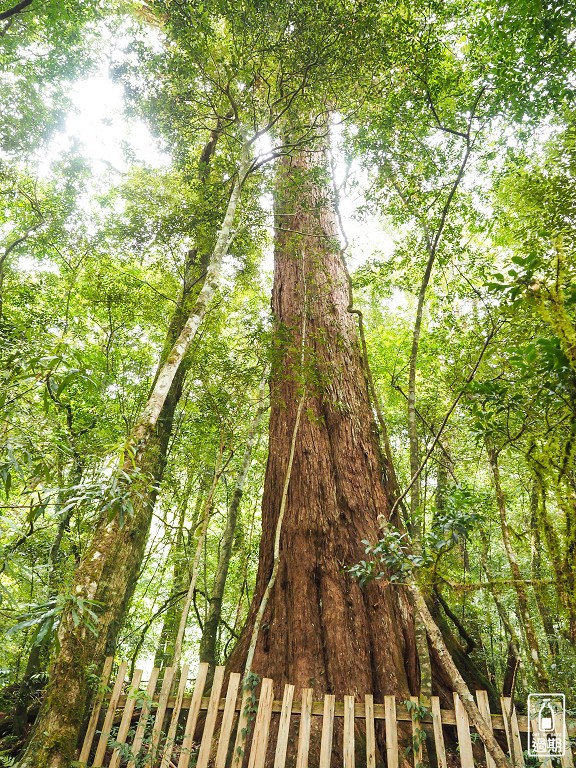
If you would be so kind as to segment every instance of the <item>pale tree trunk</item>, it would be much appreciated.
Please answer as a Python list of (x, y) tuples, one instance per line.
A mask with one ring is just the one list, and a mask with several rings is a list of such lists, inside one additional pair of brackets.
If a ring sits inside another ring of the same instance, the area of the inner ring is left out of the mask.
[[(200, 643), (199, 656), (201, 662), (208, 662), (213, 668), (216, 663), (216, 649), (218, 630), (221, 618), (223, 597), (231, 558), (236, 526), (245, 484), (252, 461), (252, 457), (265, 411), (264, 407), (260, 405), (256, 414), (251, 423), (242, 460), (235, 482), (231, 501), (228, 510), (225, 529), (221, 540), (218, 561), (212, 589), (209, 601), (208, 613), (205, 621)], [(263, 400), (265, 380), (259, 390), (259, 400)]]
[(492, 597), (502, 624), (509, 639), (507, 662), (502, 685), (502, 695), (512, 696), (515, 685), (515, 682), (518, 672), (522, 670), (522, 661), (520, 649), (520, 640), (498, 595), (492, 579), (488, 561), (488, 544), (485, 534), (481, 533), (482, 543), (482, 568), (486, 578), (489, 591)]
[(171, 557), (173, 557), (173, 573), (172, 584), (169, 597), (169, 606), (165, 612), (153, 666), (163, 669), (171, 665), (174, 653), (174, 645), (182, 609), (182, 602), (187, 591), (190, 576), (189, 575), (187, 552), (193, 543), (193, 535), (201, 518), (201, 512), (208, 487), (205, 474), (204, 479), (200, 481), (200, 488), (194, 506), (191, 525), (185, 542), (184, 528), (185, 502), (182, 509), (182, 517), (177, 534), (177, 538), (172, 547)]
[(454, 691), (458, 694), (467, 713), (471, 723), (476, 729), (480, 737), (498, 768), (510, 768), (509, 761), (494, 737), (491, 726), (484, 719), (479, 710), (469, 689), (454, 663), (447, 649), (440, 632), (429, 611), (419, 587), (415, 582), (411, 582), (408, 586), (419, 614), (426, 629), (432, 646), (447, 676), (451, 679)]
[(173, 667), (179, 667), (186, 627), (196, 588), (201, 558), (211, 516), (215, 491), (224, 468), (222, 464), (223, 446), (221, 441), (211, 485), (203, 505), (202, 512), (200, 517), (201, 527), (198, 535), (195, 553), (190, 574), (188, 589), (183, 604), (175, 640), (173, 655), (171, 663)]
[[(409, 362), (409, 374), (407, 404), (407, 421), (409, 441), (410, 471), (412, 481), (410, 491), (410, 532), (414, 554), (420, 555), (422, 548), (422, 533), (421, 484), (419, 468), (419, 443), (417, 426), (416, 393), (417, 363), (423, 316), (427, 290), (450, 208), (453, 200), (464, 174), (471, 150), (469, 126), (466, 138), (466, 147), (456, 179), (452, 185), (441, 215), (440, 222), (434, 234), (430, 235), (424, 223), (424, 230), (428, 256), (425, 269), (419, 289)], [(423, 695), (427, 698), (431, 695), (432, 679), (432, 671), (425, 629), (416, 612), (415, 619), (416, 642), (421, 672), (421, 687)]]
[[(571, 641), (576, 644), (576, 593), (570, 591), (570, 571), (576, 568), (573, 563), (568, 563), (566, 553), (557, 531), (553, 520), (547, 510), (547, 491), (540, 467), (534, 466), (535, 480), (539, 489), (540, 502), (537, 512), (537, 519), (538, 529), (547, 551), (555, 577), (554, 581), (557, 598), (565, 613), (568, 624), (568, 636)], [(554, 489), (558, 505), (561, 509), (565, 505), (566, 499), (563, 487), (556, 484)], [(567, 521), (572, 517), (576, 518), (574, 514), (576, 510), (576, 505), (570, 515), (565, 511)], [(574, 522), (567, 529), (574, 530)]]
[[(422, 555), (422, 534), (421, 483), (419, 473), (419, 444), (416, 414), (416, 387), (417, 361), (425, 298), (437, 250), (436, 246), (430, 249), (429, 256), (424, 275), (419, 290), (416, 314), (413, 331), (412, 344), (409, 362), (409, 373), (407, 406), (407, 420), (409, 440), (410, 476), (415, 479), (410, 490), (410, 521), (409, 530), (412, 542), (412, 548), (415, 555)], [(432, 692), (432, 672), (426, 632), (418, 611), (415, 615), (415, 638), (420, 668), (420, 689), (427, 707)]]
[(556, 631), (551, 616), (549, 605), (549, 596), (542, 582), (541, 542), (538, 522), (540, 502), (538, 484), (534, 481), (531, 488), (530, 499), (530, 521), (532, 568), (532, 577), (536, 602), (546, 637), (548, 650), (551, 656), (555, 655), (558, 649), (557, 644)]
[(518, 602), (520, 623), (525, 635), (530, 659), (534, 666), (536, 681), (543, 691), (548, 689), (548, 678), (544, 668), (537, 634), (530, 614), (529, 601), (525, 583), (521, 573), (511, 541), (507, 515), (505, 496), (502, 488), (498, 460), (498, 452), (488, 439), (486, 445), (493, 478), (497, 504), (500, 518), (503, 545), (506, 553), (513, 579)]
[(561, 592), (561, 600), (566, 607), (568, 619), (568, 637), (571, 643), (576, 644), (576, 490), (571, 468), (568, 468), (566, 479), (558, 485), (557, 492), (558, 505), (564, 514), (565, 545), (561, 548), (559, 544), (559, 538), (550, 516), (543, 513), (548, 536), (551, 543), (556, 540), (556, 552), (561, 553), (561, 577), (558, 583), (558, 587)]
[(233, 225), (243, 183), (250, 166), (250, 145), (245, 142), (226, 212), (209, 262), (204, 282), (193, 307), (168, 355), (160, 366), (149, 398), (131, 433), (128, 443), (127, 456), (121, 468), (128, 478), (133, 511), (121, 527), (117, 518), (110, 520), (102, 516), (96, 526), (92, 541), (76, 572), (72, 589), (76, 597), (101, 602), (96, 636), (92, 634), (83, 621), (77, 627), (70, 613), (64, 614), (58, 632), (59, 648), (52, 665), (47, 692), (29, 744), (19, 764), (21, 768), (67, 768), (74, 753), (82, 721), (87, 695), (86, 669), (92, 664), (97, 668), (101, 665), (108, 650), (108, 638), (116, 636), (134, 587), (147, 539), (155, 493), (149, 491), (150, 483), (155, 487), (160, 447), (155, 441), (157, 425), (190, 344), (220, 283), (223, 261), (233, 234)]

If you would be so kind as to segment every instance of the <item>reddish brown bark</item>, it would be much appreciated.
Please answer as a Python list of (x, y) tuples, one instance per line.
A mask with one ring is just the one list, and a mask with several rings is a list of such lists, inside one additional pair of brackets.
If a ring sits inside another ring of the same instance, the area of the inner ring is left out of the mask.
[[(273, 543), (299, 399), (306, 386), (306, 403), (298, 431), (281, 537), (279, 570), (258, 638), (252, 671), (274, 679), (278, 692), (282, 683), (314, 687), (316, 695), (327, 692), (383, 695), (396, 692), (401, 699), (417, 689), (418, 675), (412, 614), (403, 589), (377, 580), (364, 589), (345, 571), (364, 556), (362, 541), (379, 539), (378, 514), (387, 517), (391, 506), (382, 481), (382, 468), (353, 313), (349, 313), (349, 285), (338, 244), (337, 221), (328, 191), (324, 150), (302, 151), (279, 162), (276, 202), (275, 272), (272, 305), (277, 329), (277, 346), (271, 380), (271, 410), (268, 459), (263, 500), (263, 528), (256, 590), (245, 629), (229, 662), (230, 670), (243, 670), (254, 621), (273, 567)], [(307, 311), (304, 373), (300, 362), (302, 314)]]

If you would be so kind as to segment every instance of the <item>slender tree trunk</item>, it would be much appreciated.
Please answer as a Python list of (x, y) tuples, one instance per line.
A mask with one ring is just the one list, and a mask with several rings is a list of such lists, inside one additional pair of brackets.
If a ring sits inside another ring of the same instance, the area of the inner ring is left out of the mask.
[(493, 734), (491, 726), (485, 722), (468, 687), (454, 663), (440, 632), (429, 611), (420, 589), (416, 583), (410, 583), (409, 588), (423, 623), (426, 627), (430, 641), (438, 659), (447, 676), (453, 682), (453, 689), (457, 692), (468, 715), (472, 724), (475, 728), (498, 768), (509, 768), (509, 761), (498, 744)]
[[(217, 636), (221, 618), (223, 597), (230, 563), (239, 510), (249, 469), (252, 461), (252, 455), (258, 436), (259, 428), (266, 410), (260, 405), (251, 424), (244, 453), (234, 486), (233, 494), (228, 510), (226, 524), (220, 546), (219, 557), (209, 602), (208, 614), (204, 626), (199, 649), (200, 661), (209, 663), (212, 667), (217, 663), (216, 655)], [(264, 395), (263, 385), (260, 389), (260, 400)]]
[(538, 522), (539, 512), (539, 490), (535, 480), (532, 485), (530, 496), (530, 523), (533, 585), (536, 602), (545, 633), (549, 652), (551, 656), (556, 655), (558, 648), (556, 634), (549, 607), (549, 599), (546, 588), (541, 582), (542, 577), (541, 546), (540, 534)]
[[(53, 635), (50, 630), (39, 643), (36, 639), (38, 634), (36, 631), (34, 641), (29, 653), (25, 670), (16, 698), (16, 704), (14, 712), (14, 730), (16, 734), (22, 735), (26, 726), (27, 712), (32, 696), (40, 691), (44, 683), (38, 680), (40, 671), (46, 668), (48, 664)], [(73, 507), (69, 507), (60, 517), (48, 556), (47, 568), (48, 576), (46, 594), (48, 600), (57, 596), (61, 585), (62, 578), (57, 563), (64, 534), (68, 529), (74, 511)], [(81, 482), (83, 471), (83, 464), (73, 445), (74, 462), (69, 479), (69, 485), (76, 486)], [(58, 495), (57, 511), (64, 506), (66, 499), (64, 492)]]
[(482, 568), (487, 580), (488, 588), (492, 597), (502, 624), (509, 639), (507, 656), (507, 660), (502, 687), (502, 695), (511, 695), (514, 687), (514, 682), (519, 670), (522, 671), (522, 659), (520, 650), (521, 644), (515, 629), (510, 620), (506, 610), (504, 608), (498, 595), (492, 579), (488, 562), (488, 543), (484, 534), (482, 534)]
[[(568, 637), (572, 643), (576, 645), (576, 491), (571, 467), (566, 477), (559, 485), (557, 494), (558, 504), (564, 513), (565, 535), (565, 542), (561, 570), (562, 577), (559, 581), (559, 587), (562, 592), (561, 600), (565, 606), (568, 617)], [(557, 533), (552, 534), (553, 524), (548, 516), (546, 523), (551, 541), (555, 537), (557, 553), (561, 551), (559, 546)]]
[[(540, 502), (538, 509), (538, 524), (539, 532), (546, 548), (554, 573), (557, 598), (565, 613), (568, 624), (568, 636), (576, 645), (576, 594), (571, 601), (568, 575), (567, 570), (575, 566), (566, 563), (565, 551), (553, 521), (547, 510), (547, 503), (546, 486), (540, 471), (534, 466), (535, 478), (539, 488)], [(561, 508), (564, 503), (564, 495), (563, 488), (556, 485), (555, 490), (558, 504)]]
[[(317, 695), (329, 692), (405, 696), (418, 690), (418, 669), (412, 613), (407, 597), (378, 580), (364, 589), (345, 571), (364, 556), (362, 541), (379, 539), (378, 515), (388, 516), (392, 505), (381, 480), (381, 461), (353, 314), (348, 311), (351, 296), (338, 242), (336, 215), (330, 201), (325, 149), (301, 150), (292, 158), (284, 158), (278, 162), (275, 221), (276, 229), (273, 304), (276, 326), (276, 345), (271, 382), (271, 412), (269, 432), (269, 454), (264, 487), (260, 555), (255, 593), (245, 628), (227, 666), (232, 670), (244, 670), (259, 612), (267, 590), (269, 598), (263, 614), (251, 666), (253, 672), (274, 678), (276, 687), (289, 682), (299, 687), (313, 686)], [(286, 477), (289, 481), (276, 563), (275, 540)], [(304, 373), (300, 361), (305, 312), (307, 323)], [(297, 430), (290, 473), (291, 442)], [(294, 429), (301, 411), (299, 430)]]
[[(187, 555), (193, 543), (194, 534), (201, 516), (205, 495), (208, 489), (207, 484), (208, 472), (201, 481), (200, 488), (195, 502), (192, 520), (186, 543), (184, 539), (184, 519), (182, 518), (176, 540), (171, 548), (175, 551), (171, 555), (173, 559), (173, 579), (169, 599), (170, 603), (165, 613), (154, 662), (154, 666), (163, 669), (171, 665), (174, 654), (174, 647), (182, 609), (182, 603), (187, 590), (190, 578)], [(185, 504), (181, 513), (185, 515)]]
[[(117, 518), (110, 520), (103, 515), (96, 526), (92, 541), (75, 575), (73, 591), (76, 596), (101, 603), (95, 637), (82, 621), (77, 627), (70, 612), (63, 615), (59, 630), (59, 649), (52, 665), (47, 692), (29, 744), (19, 765), (23, 768), (67, 768), (72, 758), (80, 730), (88, 693), (85, 670), (92, 665), (98, 669), (112, 648), (133, 591), (147, 539), (158, 480), (164, 469), (166, 451), (175, 409), (183, 384), (181, 366), (191, 342), (220, 283), (223, 259), (232, 237), (232, 229), (243, 183), (250, 165), (249, 145), (245, 142), (241, 160), (223, 221), (212, 252), (204, 281), (192, 309), (169, 353), (160, 365), (150, 396), (131, 433), (123, 470), (128, 479), (133, 511), (121, 527)], [(166, 425), (162, 425), (162, 417), (166, 415)]]
[(198, 535), (195, 553), (189, 578), (188, 589), (183, 604), (175, 640), (173, 655), (171, 662), (174, 667), (178, 667), (180, 663), (185, 632), (189, 614), (196, 588), (201, 558), (211, 516), (215, 491), (224, 468), (222, 464), (223, 446), (221, 441), (211, 485), (203, 505), (201, 516), (201, 528)]
[[(170, 640), (175, 634), (174, 626), (178, 624), (173, 620), (178, 616), (177, 609), (179, 603), (178, 596), (182, 594), (185, 588), (183, 584), (183, 576), (185, 572), (183, 565), (185, 553), (184, 548), (184, 520), (186, 509), (186, 503), (183, 503), (180, 510), (176, 538), (171, 545), (169, 557), (173, 564), (172, 570), (173, 572), (171, 588), (169, 596), (169, 606), (164, 614), (162, 627), (154, 660), (154, 666), (161, 669), (170, 665), (173, 652), (173, 646), (171, 647)], [(200, 495), (196, 504), (201, 501)]]
[(503, 545), (507, 556), (515, 587), (519, 608), (519, 619), (525, 635), (529, 654), (534, 667), (536, 679), (542, 690), (547, 690), (548, 680), (543, 664), (538, 637), (530, 614), (529, 601), (525, 583), (521, 573), (511, 541), (507, 518), (506, 503), (504, 493), (502, 489), (498, 459), (498, 453), (492, 444), (487, 440), (487, 450), (493, 477), (497, 504), (500, 517)]

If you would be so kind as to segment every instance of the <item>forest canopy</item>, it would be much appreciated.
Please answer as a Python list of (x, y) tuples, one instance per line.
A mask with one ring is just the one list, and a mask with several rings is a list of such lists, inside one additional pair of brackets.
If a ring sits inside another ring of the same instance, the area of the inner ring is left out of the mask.
[(140, 1), (4, 0), (0, 2), (0, 601), (0, 764), (42, 768), (74, 766), (105, 659), (126, 662), (129, 674), (209, 665), (208, 685), (218, 664), (256, 686), (262, 677), (334, 695), (438, 698), (450, 710), (455, 690), (498, 768), (498, 743), (489, 746), (464, 691), (485, 689), (494, 712), (508, 696), (524, 714), (529, 692), (563, 691), (571, 714), (576, 702), (576, 6), (563, 0), (405, 0), (160, 0)]

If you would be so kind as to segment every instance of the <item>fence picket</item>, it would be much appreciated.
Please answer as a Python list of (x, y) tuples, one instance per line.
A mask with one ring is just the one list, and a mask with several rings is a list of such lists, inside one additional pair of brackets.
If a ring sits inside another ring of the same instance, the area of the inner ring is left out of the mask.
[[(274, 768), (285, 768), (288, 757), (291, 718), (295, 713), (299, 714), (297, 749), (295, 768), (308, 768), (313, 716), (322, 720), (318, 768), (331, 768), (335, 716), (342, 718), (343, 743), (341, 768), (356, 768), (355, 728), (358, 717), (365, 721), (365, 768), (375, 768), (378, 757), (375, 720), (384, 721), (386, 732), (386, 768), (400, 768), (398, 723), (411, 723), (413, 740), (424, 722), (432, 724), (438, 768), (448, 768), (442, 726), (456, 725), (462, 768), (475, 768), (469, 721), (461, 699), (454, 693), (454, 710), (441, 710), (439, 697), (431, 697), (431, 715), (420, 721), (410, 707), (397, 707), (394, 695), (385, 695), (383, 704), (374, 704), (373, 694), (367, 694), (360, 703), (347, 694), (339, 703), (333, 694), (324, 696), (322, 701), (313, 702), (313, 689), (303, 689), (301, 702), (294, 702), (295, 686), (285, 685), (282, 702), (273, 699), (273, 680), (264, 678), (258, 700), (251, 689), (246, 689), (239, 706), (237, 697), (241, 684), (241, 674), (231, 672), (225, 699), (221, 698), (224, 675), (224, 667), (216, 667), (210, 698), (203, 698), (209, 665), (200, 664), (192, 697), (185, 697), (189, 668), (184, 666), (176, 694), (171, 696), (175, 670), (166, 668), (160, 693), (155, 695), (159, 673), (158, 668), (153, 668), (145, 692), (140, 692), (144, 701), (138, 717), (128, 768), (134, 768), (147, 734), (151, 733), (148, 762), (159, 768), (174, 768), (177, 756), (179, 768), (188, 768), (196, 749), (196, 768), (226, 768), (232, 755), (232, 765), (238, 768), (247, 757), (247, 768), (263, 768), (267, 755), (274, 751)], [(122, 695), (127, 663), (121, 663), (106, 707), (104, 686), (110, 677), (112, 662), (110, 657), (103, 668), (101, 687), (95, 700), (81, 753), (83, 768), (102, 768), (105, 761), (109, 768), (119, 768), (122, 762), (136, 708), (143, 674), (137, 669), (132, 677), (130, 694)], [(491, 715), (486, 691), (476, 691), (476, 698), (480, 712), (492, 731), (505, 731), (513, 768), (524, 768), (521, 733), (528, 730), (527, 716), (518, 716), (510, 698), (502, 697), (503, 715)], [(562, 768), (574, 768), (573, 755), (569, 745), (567, 720), (566, 725), (567, 750), (560, 760)], [(119, 722), (116, 744), (108, 762), (108, 744), (115, 716)], [(199, 745), (193, 742), (200, 710), (207, 712)], [(182, 708), (189, 708), (185, 730), (179, 745), (176, 741)], [(245, 750), (249, 722), (255, 710), (256, 715), (249, 757)], [(279, 714), (276, 742), (269, 745), (271, 719), (274, 713)], [(415, 768), (423, 761), (423, 744), (414, 749)], [(93, 743), (98, 722), (103, 713), (104, 721), (97, 745)], [(486, 768), (496, 768), (493, 760), (486, 750)], [(231, 745), (237, 712), (238, 720), (233, 751)], [(540, 768), (550, 768), (551, 759), (542, 759)], [(95, 745), (93, 762), (87, 762)], [(413, 695), (410, 701), (419, 702)]]
[(229, 747), (229, 743), (233, 725), (238, 691), (241, 677), (239, 673), (231, 673), (229, 679), (228, 687), (220, 731), (218, 748), (215, 761), (215, 768), (225, 768), (226, 760)]
[(242, 763), (247, 739), (249, 723), (249, 713), (251, 693), (250, 689), (245, 689), (243, 693), (238, 721), (236, 736), (233, 752), (232, 768), (239, 768)]
[(182, 668), (179, 686), (166, 739), (166, 742), (161, 762), (161, 768), (169, 768), (171, 761), (172, 754), (174, 749), (176, 732), (189, 672), (189, 665), (184, 664)]
[(273, 681), (268, 678), (263, 678), (255, 723), (248, 768), (264, 768), (264, 764), (267, 750), (270, 721), (272, 712), (273, 694)]
[(310, 741), (311, 718), (313, 689), (311, 688), (302, 689), (302, 696), (301, 711), (296, 768), (308, 768), (308, 756)]
[[(477, 704), (481, 714), (489, 726), (491, 730), (493, 730), (488, 695), (486, 691), (482, 690), (478, 690), (476, 693)], [(496, 768), (495, 763), (488, 750), (485, 747), (485, 753), (487, 768)]]
[(109, 703), (93, 763), (93, 768), (100, 768), (108, 745), (108, 741), (115, 712), (121, 694), (125, 679), (127, 668), (127, 662), (122, 662), (119, 667), (114, 686)]
[(128, 762), (127, 768), (134, 768), (135, 764), (135, 759), (138, 755), (141, 749), (148, 720), (149, 714), (151, 710), (151, 703), (155, 690), (160, 670), (156, 667), (152, 669), (149, 681), (146, 689), (144, 702), (140, 714), (132, 747), (132, 753), (134, 757)]
[(218, 713), (220, 694), (222, 687), (225, 670), (223, 666), (216, 666), (212, 687), (200, 748), (196, 765), (196, 768), (207, 768), (212, 748), (212, 741)]
[(286, 684), (284, 688), (282, 707), (280, 715), (278, 734), (275, 755), (274, 768), (284, 768), (286, 760), (288, 743), (290, 722), (294, 692), (295, 688), (294, 685)]
[[(135, 708), (136, 698), (134, 694), (139, 688), (143, 673), (144, 671), (136, 669), (129, 685), (133, 695), (129, 695), (126, 701), (116, 740), (120, 744), (125, 744), (127, 738), (134, 709)], [(109, 764), (109, 768), (117, 768), (120, 761), (120, 751), (117, 747), (113, 753)]]
[(502, 697), (501, 700), (505, 729), (509, 750), (510, 757), (515, 768), (524, 768), (524, 761), (516, 709), (510, 697)]
[(458, 740), (460, 751), (460, 759), (462, 768), (474, 768), (474, 764), (472, 746), (468, 716), (458, 694), (453, 694), (454, 700), (456, 721)]
[(105, 694), (105, 690), (110, 678), (113, 662), (113, 656), (108, 656), (105, 661), (97, 692), (88, 725), (79, 759), (79, 763), (87, 763), (101, 710)]
[(323, 720), (322, 725), (321, 743), (319, 768), (330, 768), (331, 757), (333, 737), (333, 730), (335, 706), (335, 697), (332, 693), (324, 696)]
[(435, 696), (431, 696), (431, 702), (432, 716), (434, 737), (438, 766), (438, 768), (447, 768), (447, 763), (443, 732), (441, 711), (439, 697)]
[(396, 704), (395, 697), (391, 695), (384, 696), (385, 712), (386, 745), (387, 761), (387, 768), (398, 768), (398, 739), (396, 713)]
[(191, 756), (191, 749), (193, 741), (194, 733), (202, 701), (202, 697), (207, 679), (208, 667), (208, 663), (201, 663), (199, 666), (195, 684), (193, 696), (191, 701), (185, 728), (181, 751), (177, 768), (188, 768)]
[(367, 768), (376, 768), (376, 746), (375, 739), (374, 716), (374, 711), (373, 694), (365, 694), (365, 710), (366, 732), (366, 762)]
[(355, 715), (354, 706), (354, 696), (344, 696), (344, 713), (343, 746), (343, 768), (355, 768), (355, 751), (354, 728), (354, 719)]
[(167, 667), (164, 671), (164, 678), (162, 684), (152, 730), (152, 737), (149, 752), (151, 756), (151, 765), (155, 764), (159, 751), (159, 747), (162, 734), (162, 728), (165, 715), (174, 677), (175, 669), (172, 667)]
[[(420, 722), (411, 711), (412, 738), (413, 742), (414, 766), (416, 767), (423, 762), (423, 751), (422, 742), (420, 739)], [(419, 698), (416, 696), (410, 696), (410, 701), (419, 706)], [(417, 744), (416, 748), (414, 749), (415, 744)]]

